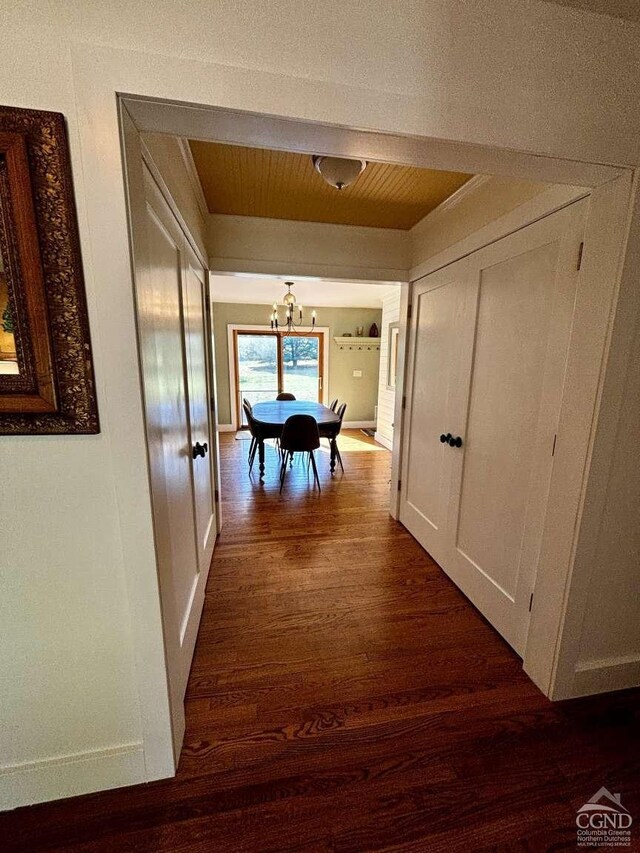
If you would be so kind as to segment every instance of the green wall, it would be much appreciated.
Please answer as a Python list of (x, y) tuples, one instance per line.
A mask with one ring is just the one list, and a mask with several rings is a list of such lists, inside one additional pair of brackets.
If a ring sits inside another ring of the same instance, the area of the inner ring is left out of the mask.
[[(336, 398), (347, 403), (346, 421), (372, 421), (377, 400), (379, 361), (380, 351), (359, 351), (339, 350), (333, 338), (349, 332), (355, 335), (357, 326), (364, 326), (365, 336), (374, 322), (381, 328), (382, 309), (360, 308), (316, 308), (318, 327), (329, 327), (329, 383), (328, 400)], [(218, 407), (218, 419), (220, 424), (231, 424), (231, 406), (229, 381), (228, 324), (267, 325), (271, 306), (263, 305), (213, 302), (212, 315), (215, 344)], [(354, 369), (362, 370), (362, 378), (353, 378), (352, 373)], [(313, 306), (305, 307), (305, 316), (310, 317)]]

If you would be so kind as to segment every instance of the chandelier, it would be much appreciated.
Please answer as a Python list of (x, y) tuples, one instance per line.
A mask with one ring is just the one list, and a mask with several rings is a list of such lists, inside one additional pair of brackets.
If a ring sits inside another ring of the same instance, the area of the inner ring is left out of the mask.
[(291, 289), (295, 282), (284, 282), (288, 289), (287, 293), (283, 296), (283, 306), (285, 309), (285, 320), (284, 324), (280, 324), (278, 313), (278, 307), (276, 303), (273, 304), (273, 311), (270, 317), (271, 330), (279, 331), (284, 335), (304, 335), (315, 328), (316, 320), (316, 311), (312, 310), (312, 317), (311, 328), (303, 329), (303, 307), (296, 304), (296, 298)]

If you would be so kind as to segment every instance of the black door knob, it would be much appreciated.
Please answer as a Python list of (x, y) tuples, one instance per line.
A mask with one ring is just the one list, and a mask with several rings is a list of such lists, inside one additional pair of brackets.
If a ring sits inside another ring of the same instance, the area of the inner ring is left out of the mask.
[(452, 438), (451, 433), (447, 433), (446, 435), (441, 433), (440, 438), (440, 442), (443, 443), (447, 443)]
[(208, 446), (207, 443), (201, 444), (196, 441), (192, 448), (192, 454), (193, 460), (200, 456), (204, 458), (208, 450)]
[(448, 440), (449, 445), (452, 447), (458, 447), (458, 448), (462, 446), (462, 440), (460, 436), (456, 437), (450, 436)]

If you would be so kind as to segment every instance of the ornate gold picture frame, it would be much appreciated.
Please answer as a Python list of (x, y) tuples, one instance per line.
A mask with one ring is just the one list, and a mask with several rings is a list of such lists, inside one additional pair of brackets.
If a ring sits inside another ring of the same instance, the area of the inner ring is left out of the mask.
[(62, 114), (0, 106), (0, 434), (86, 434), (99, 432), (99, 426), (87, 312), (67, 137)]

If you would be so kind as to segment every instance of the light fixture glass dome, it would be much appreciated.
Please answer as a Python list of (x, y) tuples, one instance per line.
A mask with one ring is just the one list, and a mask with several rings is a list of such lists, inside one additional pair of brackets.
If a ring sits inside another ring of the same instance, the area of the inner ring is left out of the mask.
[(291, 288), (294, 284), (294, 282), (285, 282), (285, 284), (289, 289), (283, 298), (283, 305), (290, 307), (294, 305), (296, 301), (296, 297), (291, 290)]
[(312, 157), (313, 164), (316, 170), (328, 184), (339, 190), (341, 190), (355, 181), (358, 176), (362, 173), (367, 164), (365, 160), (322, 156), (316, 155)]

